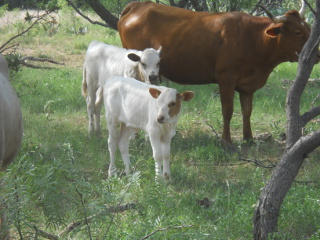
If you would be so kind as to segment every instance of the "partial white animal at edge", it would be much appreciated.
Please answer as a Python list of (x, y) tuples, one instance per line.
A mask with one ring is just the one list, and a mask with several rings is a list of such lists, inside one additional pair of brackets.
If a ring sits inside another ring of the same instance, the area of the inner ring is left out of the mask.
[[(9, 78), (9, 70), (7, 62), (4, 57), (0, 54), (0, 172), (5, 171), (9, 164), (12, 163), (18, 152), (22, 141), (23, 132), (22, 121), (22, 117), (20, 105), (18, 97), (16, 93), (12, 87)], [(5, 211), (6, 207), (3, 201), (6, 199), (0, 199), (0, 240), (10, 240), (10, 233), (9, 228), (10, 224), (7, 220)], [(0, 177), (0, 187), (5, 184)]]

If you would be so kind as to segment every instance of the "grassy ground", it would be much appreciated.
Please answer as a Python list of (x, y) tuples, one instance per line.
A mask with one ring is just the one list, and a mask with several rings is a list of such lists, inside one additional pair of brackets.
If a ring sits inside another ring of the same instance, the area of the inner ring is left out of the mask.
[[(146, 141), (142, 132), (130, 146), (131, 160), (136, 172), (131, 178), (120, 174), (112, 179), (107, 178), (108, 155), (106, 122), (102, 117), (103, 139), (87, 137), (87, 118), (85, 101), (81, 95), (82, 64), (86, 48), (93, 39), (120, 46), (118, 34), (102, 27), (93, 26), (74, 16), (71, 12), (65, 11), (59, 15), (59, 23), (51, 27), (39, 26), (22, 39), (18, 51), (24, 55), (45, 56), (67, 64), (52, 70), (36, 70), (23, 67), (17, 72), (12, 72), (12, 83), (20, 97), (24, 121), (24, 141), (19, 155), (4, 176), (8, 183), (2, 195), (7, 200), (14, 239), (42, 239), (36, 228), (57, 235), (63, 232), (69, 224), (97, 214), (88, 224), (84, 224), (69, 233), (61, 234), (62, 239), (141, 239), (151, 233), (150, 239), (252, 239), (252, 218), (257, 198), (271, 173), (272, 169), (263, 168), (251, 163), (240, 161), (238, 153), (231, 153), (222, 147), (212, 128), (220, 135), (222, 128), (221, 108), (217, 86), (182, 86), (173, 83), (169, 84), (180, 91), (191, 90), (195, 92), (195, 99), (184, 105), (176, 135), (172, 140), (171, 165), (173, 179), (170, 184), (154, 182), (154, 164), (150, 144)], [(286, 63), (277, 67), (271, 75), (267, 85), (255, 94), (252, 124), (255, 135), (266, 132), (272, 134), (272, 140), (256, 140), (256, 145), (249, 147), (241, 141), (241, 112), (237, 95), (235, 102), (235, 111), (231, 127), (235, 145), (243, 158), (260, 160), (268, 166), (268, 160), (276, 164), (282, 155), (284, 143), (281, 138), (286, 126), (285, 107), (286, 92), (295, 76), (297, 64)], [(319, 195), (319, 152), (316, 151), (307, 158), (284, 203), (279, 221), (278, 239), (317, 239), (320, 226)], [(305, 111), (318, 94), (319, 83), (308, 84), (302, 105)], [(120, 213), (110, 213), (107, 209), (112, 206), (134, 202), (136, 208)], [(2, 27), (3, 41), (15, 32), (13, 28)], [(84, 35), (76, 35), (73, 30), (88, 26), (88, 32)], [(309, 132), (319, 128), (316, 119), (304, 131)], [(314, 71), (312, 78), (319, 78), (320, 70), (318, 66)], [(124, 169), (119, 155), (117, 169)]]

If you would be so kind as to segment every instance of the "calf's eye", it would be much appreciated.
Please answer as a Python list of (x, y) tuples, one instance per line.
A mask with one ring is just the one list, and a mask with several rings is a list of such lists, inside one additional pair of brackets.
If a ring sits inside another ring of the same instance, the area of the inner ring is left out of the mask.
[(171, 107), (173, 107), (177, 104), (175, 102), (171, 102), (168, 106)]

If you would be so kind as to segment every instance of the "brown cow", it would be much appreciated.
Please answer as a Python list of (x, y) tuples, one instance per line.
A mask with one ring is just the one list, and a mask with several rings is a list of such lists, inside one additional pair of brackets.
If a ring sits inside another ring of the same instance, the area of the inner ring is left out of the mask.
[[(9, 78), (9, 71), (7, 62), (4, 57), (0, 54), (0, 171), (4, 171), (7, 167), (14, 159), (20, 148), (21, 143), (22, 139), (22, 118), (19, 100), (15, 92), (10, 83)], [(9, 232), (9, 225), (6, 219), (5, 214), (5, 206), (2, 201), (3, 201), (2, 196), (0, 196), (0, 239), (5, 240), (10, 239)], [(1, 190), (2, 180), (0, 177), (0, 188)]]
[(245, 141), (253, 138), (250, 123), (250, 118), (252, 110), (253, 95), (256, 90), (264, 86), (272, 70), (279, 64), (287, 61), (294, 62), (298, 61), (298, 55), (309, 37), (310, 31), (309, 25), (304, 21), (303, 16), (305, 6), (304, 1), (300, 12), (293, 10), (282, 16), (269, 18), (252, 16), (241, 12), (212, 13), (191, 11), (175, 7), (166, 6), (150, 2), (131, 2), (126, 6), (118, 23), (118, 27), (123, 47), (141, 50), (150, 47), (157, 48), (162, 46), (162, 56), (160, 66), (160, 73), (172, 81), (182, 84), (204, 84), (215, 83), (219, 84), (223, 118), (224, 123), (222, 138), (231, 143), (230, 124), (233, 112), (234, 91), (239, 92), (243, 118), (243, 137)]

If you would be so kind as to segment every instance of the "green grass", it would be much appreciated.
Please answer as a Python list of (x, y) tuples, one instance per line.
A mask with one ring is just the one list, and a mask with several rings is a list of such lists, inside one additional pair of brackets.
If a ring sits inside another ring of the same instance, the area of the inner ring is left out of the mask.
[[(145, 140), (144, 133), (139, 133), (130, 146), (131, 161), (136, 170), (132, 177), (127, 177), (120, 173), (111, 179), (106, 178), (109, 159), (106, 122), (102, 115), (102, 138), (88, 138), (86, 105), (81, 93), (82, 61), (66, 66), (60, 66), (53, 70), (36, 70), (23, 67), (16, 73), (12, 73), (12, 83), (20, 97), (24, 122), (24, 138), (19, 155), (4, 176), (8, 183), (2, 194), (8, 203), (9, 217), (12, 223), (13, 236), (17, 239), (33, 239), (36, 234), (34, 226), (45, 231), (56, 235), (69, 224), (95, 214), (103, 212), (87, 225), (77, 228), (61, 239), (135, 239), (139, 239), (161, 228), (166, 230), (156, 232), (148, 239), (252, 239), (252, 220), (255, 204), (262, 188), (268, 180), (272, 170), (260, 167), (252, 163), (239, 161), (239, 155), (228, 151), (222, 147), (212, 128), (220, 135), (222, 131), (221, 108), (217, 85), (193, 86), (186, 86), (170, 83), (170, 87), (174, 87), (180, 91), (191, 90), (195, 92), (195, 98), (190, 102), (184, 104), (176, 135), (172, 141), (171, 157), (172, 183), (155, 182), (154, 165), (150, 143)], [(294, 80), (297, 64), (286, 63), (277, 67), (271, 75), (267, 85), (255, 93), (252, 126), (255, 134), (266, 132), (272, 133), (273, 139), (267, 142), (257, 141), (255, 146), (250, 148), (242, 143), (242, 134), (241, 112), (237, 94), (235, 100), (235, 110), (231, 128), (235, 145), (243, 157), (263, 161), (268, 159), (275, 163), (279, 160), (283, 151), (283, 144), (279, 143), (279, 134), (285, 131), (286, 122), (285, 111), (286, 92), (290, 85), (281, 80), (286, 79)], [(287, 195), (282, 208), (277, 236), (281, 239), (315, 239), (319, 234), (320, 223), (319, 201), (319, 168), (318, 161), (319, 151), (315, 151), (306, 160), (297, 178), (300, 182), (295, 182)], [(78, 62), (85, 53), (86, 47), (93, 38), (120, 46), (119, 36), (113, 32), (64, 15), (68, 23), (60, 22), (62, 28), (53, 35), (46, 34), (47, 30), (40, 28), (32, 33), (33, 41), (27, 38), (21, 43), (23, 48), (34, 49), (36, 54), (41, 54), (62, 60), (70, 58)], [(318, 94), (318, 83), (308, 84), (302, 106), (303, 110), (309, 109), (310, 103)], [(121, 213), (104, 213), (106, 208), (125, 203), (134, 203), (137, 208)], [(88, 35), (75, 35), (69, 30), (73, 25), (90, 27)], [(206, 208), (197, 203), (206, 197), (213, 203)], [(306, 131), (313, 131), (319, 128), (317, 122), (306, 126)], [(123, 170), (124, 166), (118, 153), (116, 163), (119, 170)], [(318, 65), (311, 78), (318, 78), (320, 73)]]

